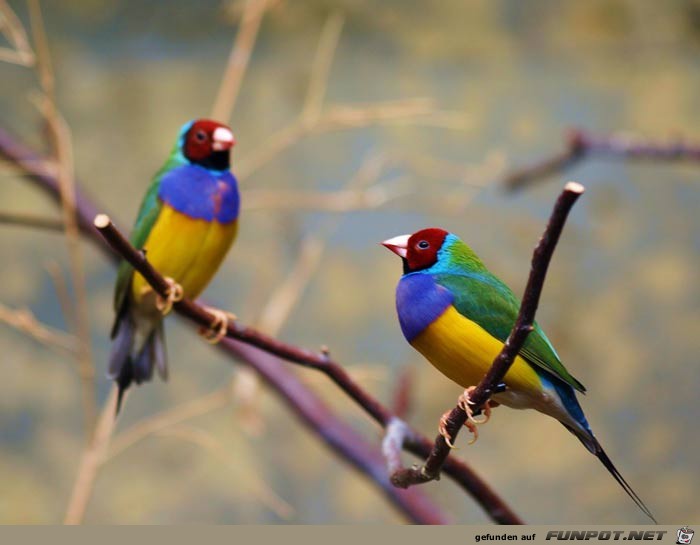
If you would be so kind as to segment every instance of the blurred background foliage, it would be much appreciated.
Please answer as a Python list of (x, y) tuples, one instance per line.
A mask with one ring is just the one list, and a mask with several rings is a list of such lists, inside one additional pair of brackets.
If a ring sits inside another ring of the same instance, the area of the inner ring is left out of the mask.
[[(560, 148), (565, 127), (580, 126), (601, 134), (622, 130), (662, 139), (677, 135), (700, 140), (700, 2), (688, 0), (494, 1), (351, 1), (276, 2), (265, 15), (230, 123), (239, 139), (232, 158), (246, 202), (239, 239), (204, 298), (290, 341), (313, 348), (325, 343), (361, 383), (383, 400), (391, 399), (398, 379), (409, 367), (413, 378), (411, 422), (432, 437), (442, 411), (453, 406), (459, 391), (403, 342), (394, 313), (394, 290), (401, 266), (377, 241), (428, 226), (441, 226), (461, 235), (518, 294), (522, 292), (533, 247), (565, 176), (508, 195), (498, 181), (509, 166), (530, 162)], [(700, 520), (699, 413), (700, 249), (700, 165), (590, 159), (565, 175), (588, 186), (555, 253), (538, 317), (570, 369), (590, 390), (582, 402), (594, 430), (624, 475), (665, 524)], [(232, 383), (232, 400), (112, 453), (100, 471), (84, 520), (89, 523), (343, 523), (403, 521), (374, 488), (334, 456), (252, 378), (171, 317), (167, 327), (172, 379), (135, 389), (117, 426), (116, 436), (136, 423)], [(145, 186), (165, 158), (183, 121), (210, 113), (243, 9), (240, 2), (91, 0), (42, 3), (56, 77), (57, 102), (72, 130), (76, 172), (84, 188), (125, 227), (132, 224)], [(72, 354), (40, 344), (5, 324), (0, 325), (0, 523), (54, 523), (62, 520), (83, 446), (80, 386)], [(597, 461), (558, 424), (535, 413), (499, 409), (475, 445), (457, 451), (532, 523), (642, 523), (645, 519)], [(70, 332), (50, 271), (68, 271), (65, 238), (50, 232), (0, 225), (0, 302), (10, 308), (28, 307), (43, 324)], [(334, 13), (345, 21), (328, 77), (326, 107), (420, 98), (416, 108), (431, 111), (370, 126), (304, 134), (264, 163), (257, 160), (302, 111), (320, 32)], [(96, 394), (102, 403), (111, 385), (104, 375), (115, 270), (92, 246), (84, 244)], [(1, 63), (0, 116), (3, 126), (39, 149), (45, 149), (39, 114), (28, 98), (37, 85), (36, 74), (24, 67)], [(59, 217), (57, 208), (6, 165), (0, 165), (0, 209)], [(457, 522), (489, 522), (481, 510), (448, 479), (424, 488)], [(379, 442), (378, 429), (325, 378), (301, 369), (300, 375), (363, 433)], [(288, 314), (276, 292), (300, 267), (309, 279), (287, 289), (293, 303)], [(352, 179), (374, 189), (360, 199), (340, 193)], [(23, 23), (29, 21), (25, 3), (9, 1)], [(326, 211), (329, 196), (349, 211)]]

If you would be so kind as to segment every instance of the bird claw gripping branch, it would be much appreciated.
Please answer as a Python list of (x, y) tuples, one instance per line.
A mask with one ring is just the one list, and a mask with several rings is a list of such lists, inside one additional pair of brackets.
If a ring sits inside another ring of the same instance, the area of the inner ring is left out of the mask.
[(184, 297), (184, 291), (181, 285), (177, 283), (174, 279), (167, 277), (165, 279), (169, 286), (165, 297), (158, 295), (155, 302), (156, 307), (163, 315), (167, 315), (172, 309), (174, 303), (181, 301)]
[[(476, 386), (469, 386), (458, 399), (458, 406), (467, 414), (467, 420), (464, 425), (469, 429), (473, 436), (468, 444), (474, 444), (479, 437), (477, 426), (488, 422), (491, 415), (491, 408), (489, 400), (484, 405), (483, 410), (484, 414), (483, 418), (477, 419), (472, 408), (473, 403), (470, 398), (471, 393), (475, 390)], [(451, 411), (448, 411), (442, 415), (439, 425), (439, 433), (445, 440), (448, 446), (452, 449), (456, 448), (452, 442), (452, 439), (447, 428), (448, 421)]]
[(200, 333), (210, 344), (218, 344), (227, 334), (229, 323), (237, 320), (237, 316), (234, 314), (220, 310), (215, 308), (207, 307), (207, 311), (214, 316), (214, 319), (208, 328), (201, 328)]

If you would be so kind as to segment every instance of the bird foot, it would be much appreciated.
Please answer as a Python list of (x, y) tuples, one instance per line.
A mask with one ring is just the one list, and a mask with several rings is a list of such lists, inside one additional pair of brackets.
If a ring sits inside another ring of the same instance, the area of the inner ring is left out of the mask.
[[(441, 416), (438, 429), (439, 433), (444, 439), (447, 445), (452, 449), (457, 449), (457, 447), (453, 444), (451, 435), (447, 429), (448, 420), (452, 410), (447, 411)], [(478, 439), (478, 430), (475, 423), (473, 421), (467, 420), (464, 425), (468, 430), (472, 433), (473, 437), (468, 444), (472, 444)]]
[[(467, 419), (464, 425), (471, 432), (473, 437), (468, 444), (475, 443), (479, 435), (477, 426), (486, 423), (490, 419), (491, 413), (491, 404), (487, 401), (483, 408), (483, 417), (476, 419), (472, 407), (473, 404), (470, 398), (471, 393), (475, 390), (476, 386), (471, 386), (464, 391), (462, 395), (458, 398), (458, 406), (467, 414)], [(452, 442), (452, 438), (447, 429), (448, 419), (451, 411), (446, 411), (440, 419), (439, 428), (439, 434), (443, 437), (450, 448), (456, 448)]]
[(471, 394), (477, 388), (474, 386), (469, 386), (458, 399), (458, 405), (467, 415), (467, 422), (468, 422), (474, 425), (478, 425), (485, 424), (490, 419), (491, 413), (491, 408), (490, 401), (486, 402), (483, 407), (483, 418), (476, 419), (472, 407), (473, 403), (470, 398)]
[(210, 344), (218, 344), (227, 334), (229, 323), (237, 320), (237, 315), (217, 309), (216, 308), (206, 307), (207, 311), (214, 316), (214, 319), (208, 328), (202, 328), (198, 331)]
[(158, 310), (164, 315), (167, 315), (172, 309), (174, 303), (181, 301), (184, 297), (184, 291), (181, 285), (177, 283), (174, 279), (167, 277), (164, 279), (169, 286), (165, 297), (158, 295), (156, 296), (155, 305)]
[(456, 449), (455, 445), (452, 442), (452, 437), (447, 429), (448, 419), (451, 413), (451, 410), (448, 410), (441, 416), (438, 429), (439, 433), (444, 439), (446, 443), (450, 449)]

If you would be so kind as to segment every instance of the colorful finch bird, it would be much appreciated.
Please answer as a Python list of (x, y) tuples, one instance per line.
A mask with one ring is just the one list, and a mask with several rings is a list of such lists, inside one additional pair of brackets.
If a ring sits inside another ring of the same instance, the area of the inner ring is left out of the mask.
[[(119, 389), (117, 412), (120, 406), (123, 394), (132, 382), (140, 383), (151, 379), (155, 367), (164, 381), (168, 375), (162, 318), (183, 295), (195, 299), (207, 285), (217, 270), (236, 236), (240, 203), (237, 181), (230, 171), (230, 151), (235, 142), (232, 131), (221, 123), (201, 119), (184, 124), (168, 159), (154, 177), (145, 195), (130, 240), (135, 247), (143, 249), (149, 261), (171, 284), (169, 297), (165, 300), (156, 294), (142, 276), (125, 261), (121, 263), (116, 284), (114, 302), (116, 317), (111, 335), (113, 340), (109, 364), (109, 377), (116, 381)], [(220, 329), (226, 318), (221, 315), (211, 327)]]
[[(383, 241), (383, 245), (402, 258), (404, 272), (396, 290), (396, 306), (401, 328), (406, 340), (446, 376), (467, 390), (460, 399), (460, 405), (470, 413), (468, 399), (470, 388), (481, 380), (502, 348), (516, 319), (521, 303), (508, 287), (489, 271), (473, 251), (456, 236), (441, 229), (431, 228)], [(535, 324), (533, 329), (504, 379), (504, 383), (493, 398), (496, 403), (519, 409), (532, 408), (557, 419), (595, 455), (645, 514), (654, 520), (653, 515), (615, 467), (594, 435), (577, 400), (575, 392), (585, 393), (585, 387), (566, 370), (552, 345), (539, 325)], [(442, 417), (441, 432), (449, 441)], [(471, 430), (478, 422), (469, 414)]]

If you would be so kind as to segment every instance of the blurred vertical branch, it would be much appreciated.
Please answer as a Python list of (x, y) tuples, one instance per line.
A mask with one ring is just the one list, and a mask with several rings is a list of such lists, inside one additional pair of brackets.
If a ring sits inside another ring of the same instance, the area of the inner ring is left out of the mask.
[(94, 370), (92, 362), (84, 261), (80, 240), (76, 209), (71, 136), (67, 125), (57, 109), (55, 97), (55, 82), (42, 14), (38, 0), (28, 0), (32, 33), (37, 51), (36, 68), (43, 94), (40, 103), (40, 107), (47, 125), (53, 158), (56, 164), (62, 211), (62, 216), (70, 260), (70, 269), (75, 295), (74, 322), (79, 345), (77, 357), (78, 371), (82, 386), (81, 391), (86, 442), (90, 440), (96, 417), (96, 404), (94, 388)]
[(6, 0), (0, 0), (0, 33), (5, 36), (8, 42), (12, 47), (0, 47), (0, 61), (2, 61), (29, 67), (33, 66), (35, 62), (35, 55), (29, 43), (26, 32), (22, 24)]
[(312, 67), (311, 75), (304, 104), (300, 116), (307, 124), (314, 124), (320, 117), (328, 84), (331, 66), (340, 38), (344, 22), (344, 16), (339, 12), (334, 12), (326, 21), (322, 30)]
[(238, 32), (236, 34), (225, 71), (212, 110), (212, 118), (226, 122), (230, 120), (239, 92), (242, 81), (247, 69), (252, 50), (256, 41), (260, 26), (265, 13), (271, 0), (246, 0), (245, 5)]
[(117, 392), (116, 388), (112, 387), (103, 407), (94, 433), (89, 444), (83, 451), (64, 519), (64, 524), (71, 525), (81, 524), (94, 487), (99, 468), (106, 454), (114, 429)]

